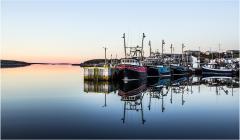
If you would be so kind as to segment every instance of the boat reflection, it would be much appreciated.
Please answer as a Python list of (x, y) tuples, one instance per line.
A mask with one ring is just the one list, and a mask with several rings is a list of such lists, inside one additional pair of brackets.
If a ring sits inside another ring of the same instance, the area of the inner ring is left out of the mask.
[(146, 92), (147, 88), (146, 81), (144, 80), (133, 80), (135, 81), (130, 81), (126, 83), (127, 82), (120, 82), (119, 90), (118, 91), (118, 95), (121, 96), (121, 101), (125, 102), (124, 103), (123, 116), (121, 120), (125, 123), (126, 117), (126, 112), (129, 111), (133, 111), (140, 112), (142, 123), (143, 124), (145, 123), (142, 100), (145, 92)]
[[(202, 77), (201, 82), (209, 87), (215, 87), (216, 96), (217, 95), (221, 95), (222, 92), (226, 94), (227, 95), (228, 95), (230, 91), (232, 96), (233, 96), (233, 88), (239, 88), (239, 78), (237, 77)], [(231, 88), (231, 92), (230, 90)]]
[[(148, 88), (149, 100), (148, 109), (151, 110), (151, 105), (152, 99), (161, 99), (162, 103), (162, 106), (161, 109), (163, 113), (165, 109), (164, 104), (164, 96), (167, 96), (169, 89), (169, 87), (171, 83), (171, 79), (169, 78), (163, 78), (165, 79), (159, 78), (149, 78), (148, 81), (149, 81)], [(155, 81), (154, 82), (154, 83), (151, 82)], [(166, 89), (166, 91), (163, 90)]]
[[(100, 82), (84, 81), (84, 90), (87, 94), (89, 92), (100, 93), (104, 93), (105, 95), (103, 108), (107, 106), (106, 99), (106, 94), (113, 93), (117, 93), (116, 95), (120, 97), (123, 104), (123, 113), (122, 122), (125, 123), (127, 119), (126, 113), (130, 111), (134, 111), (139, 112), (141, 122), (143, 125), (146, 121), (144, 117), (144, 110), (148, 110), (151, 111), (153, 99), (161, 102), (161, 106), (160, 108), (161, 112), (165, 112), (166, 108), (165, 104), (167, 104), (166, 99), (170, 101), (170, 105), (174, 104), (174, 96), (176, 96), (175, 98), (181, 98), (181, 106), (185, 105), (187, 98), (183, 96), (190, 96), (196, 92), (197, 89), (200, 94), (201, 87), (207, 88), (211, 88), (215, 87), (216, 95), (229, 95), (229, 94), (233, 96), (233, 88), (239, 88), (239, 77), (190, 77), (182, 76), (184, 77), (163, 78), (165, 79), (159, 78), (148, 78), (145, 80), (121, 81), (113, 82)], [(148, 103), (145, 109), (143, 105), (143, 100)]]

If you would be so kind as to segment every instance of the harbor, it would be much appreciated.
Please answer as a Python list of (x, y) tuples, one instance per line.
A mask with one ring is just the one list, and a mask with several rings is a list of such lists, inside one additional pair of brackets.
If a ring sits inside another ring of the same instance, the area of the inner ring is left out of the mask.
[[(174, 54), (173, 51), (174, 49), (173, 44), (169, 43), (171, 52), (170, 54), (164, 53), (164, 50), (167, 46), (164, 39), (162, 40), (161, 47), (162, 52), (152, 50), (151, 41), (148, 42), (149, 52), (149, 56), (144, 56), (144, 48), (146, 49), (148, 47), (144, 47), (146, 35), (143, 32), (141, 40), (141, 45), (137, 45), (134, 47), (127, 46), (125, 32), (122, 37), (123, 38), (124, 58), (120, 59), (107, 59), (107, 54), (106, 47), (104, 47), (105, 52), (105, 56), (104, 63), (93, 63), (89, 66), (84, 64), (84, 63), (79, 65), (84, 68), (84, 80), (92, 80), (96, 81), (101, 80), (105, 81), (120, 80), (128, 81), (135, 80), (143, 80), (149, 77), (166, 77), (189, 76), (193, 75), (202, 76), (220, 76), (239, 77), (239, 65), (240, 63), (239, 50), (229, 50), (225, 52), (201, 52), (199, 47), (199, 50), (188, 50), (184, 43), (181, 44), (182, 54)], [(220, 43), (219, 45), (219, 51), (220, 49)]]
[(239, 127), (240, 117), (240, 82), (239, 14), (239, 0), (86, 0), (1, 0), (2, 27), (0, 68), (1, 74), (1, 139), (34, 139), (38, 140), (45, 139), (53, 140), (58, 139), (115, 140), (133, 139), (131, 140), (186, 139), (240, 139)]

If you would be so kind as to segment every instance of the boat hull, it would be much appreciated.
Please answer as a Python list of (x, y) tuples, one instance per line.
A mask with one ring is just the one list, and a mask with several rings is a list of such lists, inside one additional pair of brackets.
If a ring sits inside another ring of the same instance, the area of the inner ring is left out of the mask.
[(234, 72), (233, 70), (228, 70), (214, 69), (203, 67), (202, 68), (202, 74), (205, 75), (211, 75), (226, 76), (231, 76), (235, 73)]
[(124, 65), (120, 65), (116, 67), (118, 72), (117, 75), (117, 79), (122, 80), (137, 80), (146, 79), (147, 75), (147, 68), (143, 66), (138, 66)]
[(147, 68), (147, 73), (148, 77), (167, 77), (171, 76), (171, 72), (169, 67), (165, 66), (161, 67), (155, 66), (150, 66), (148, 67)]
[(174, 75), (186, 75), (190, 74), (191, 71), (185, 67), (181, 66), (171, 66), (171, 74)]

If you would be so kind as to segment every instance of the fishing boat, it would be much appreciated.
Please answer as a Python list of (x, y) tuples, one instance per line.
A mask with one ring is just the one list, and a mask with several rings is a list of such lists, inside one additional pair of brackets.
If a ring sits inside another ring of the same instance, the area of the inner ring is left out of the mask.
[(116, 68), (118, 71), (118, 79), (125, 80), (134, 80), (145, 79), (147, 75), (147, 68), (141, 65), (138, 59), (128, 58), (124, 58), (123, 60), (122, 58), (120, 64), (116, 66)]
[(192, 71), (186, 67), (178, 65), (171, 64), (173, 65), (170, 65), (171, 70), (171, 74), (175, 76), (187, 75)]
[[(127, 47), (126, 44), (125, 37), (125, 33), (124, 33), (122, 38), (124, 39), (124, 46), (125, 58), (122, 58), (120, 62), (121, 63), (117, 65), (116, 68), (118, 72), (117, 72), (118, 74), (117, 75), (118, 79), (126, 81), (137, 80), (141, 80), (146, 78), (147, 74), (147, 68), (141, 64), (140, 60), (143, 60), (143, 43), (145, 36), (144, 32), (142, 38), (142, 45), (140, 46), (137, 45), (136, 47)], [(129, 53), (127, 53), (127, 49), (129, 49)]]
[(170, 67), (165, 65), (161, 65), (159, 59), (157, 58), (151, 57), (146, 58), (143, 62), (142, 62), (145, 67), (146, 65), (147, 69), (147, 76), (150, 77), (167, 77), (171, 76), (171, 72)]
[(162, 61), (163, 61), (163, 55), (162, 57), (158, 51), (154, 52), (152, 52), (151, 47), (151, 42), (149, 41), (150, 52), (150, 56), (144, 59), (144, 61), (142, 61), (142, 64), (147, 67), (147, 73), (148, 77), (167, 77), (171, 76), (171, 74), (170, 67), (166, 65), (164, 65)]
[(216, 63), (214, 62), (212, 62), (206, 65), (202, 66), (202, 74), (205, 75), (218, 75), (227, 76), (231, 76), (236, 72), (232, 69), (220, 66)]

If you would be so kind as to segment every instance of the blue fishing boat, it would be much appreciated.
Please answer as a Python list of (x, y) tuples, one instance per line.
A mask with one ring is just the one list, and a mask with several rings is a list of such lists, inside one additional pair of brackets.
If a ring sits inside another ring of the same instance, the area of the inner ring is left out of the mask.
[(178, 65), (173, 65), (173, 64), (170, 66), (171, 70), (171, 74), (173, 75), (177, 75), (175, 76), (180, 75), (187, 75), (191, 73), (191, 70), (186, 67)]
[(147, 67), (147, 73), (148, 77), (170, 77), (171, 75), (170, 67), (168, 66), (158, 65), (156, 66), (151, 66)]
[(169, 66), (163, 65), (161, 63), (159, 58), (155, 57), (149, 57), (145, 59), (142, 63), (143, 65), (147, 67), (147, 76), (150, 77), (170, 77), (171, 75), (171, 70)]

